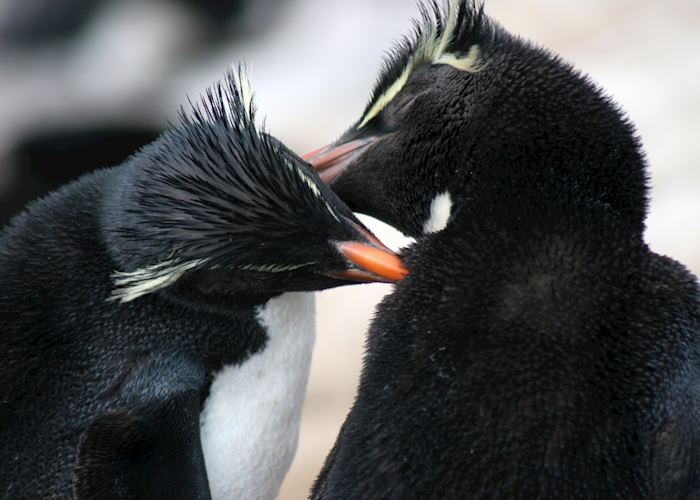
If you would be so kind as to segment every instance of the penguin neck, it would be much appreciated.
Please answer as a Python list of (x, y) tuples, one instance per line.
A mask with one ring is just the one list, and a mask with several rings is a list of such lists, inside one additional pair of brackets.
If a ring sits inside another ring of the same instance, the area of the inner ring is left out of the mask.
[[(526, 217), (539, 221), (537, 225), (543, 228), (547, 226), (557, 227), (559, 231), (564, 222), (568, 221), (568, 227), (575, 231), (581, 227), (597, 225), (602, 231), (607, 226), (616, 225), (616, 231), (627, 233), (641, 241), (643, 230), (643, 219), (646, 212), (646, 189), (635, 180), (644, 177), (644, 163), (631, 161), (626, 166), (631, 179), (630, 184), (620, 186), (616, 178), (616, 183), (591, 171), (590, 165), (578, 157), (587, 158), (586, 151), (570, 151), (556, 161), (538, 157), (526, 163), (516, 165), (485, 161), (485, 167), (477, 171), (474, 175), (458, 179), (455, 188), (462, 196), (455, 197), (457, 205), (461, 198), (463, 208), (471, 211), (470, 216), (482, 218), (486, 216), (502, 227), (510, 227), (511, 221)], [(615, 170), (605, 165), (610, 162), (602, 159), (603, 170)], [(625, 200), (635, 200), (631, 204)]]
[(224, 314), (228, 314), (232, 311), (248, 311), (264, 306), (271, 300), (285, 294), (281, 292), (255, 291), (251, 290), (226, 292), (203, 292), (197, 285), (196, 279), (185, 278), (162, 291), (164, 297), (180, 306), (198, 310), (204, 309), (208, 311)]
[[(99, 211), (99, 217), (103, 240), (106, 242), (106, 251), (113, 263), (115, 271), (130, 271), (151, 265), (157, 264), (160, 259), (155, 260), (146, 256), (151, 250), (153, 246), (143, 234), (143, 224), (139, 216), (140, 209), (134, 200), (134, 187), (140, 171), (135, 167), (135, 160), (132, 160), (119, 167), (111, 169), (110, 173), (114, 178), (110, 190), (105, 193)], [(125, 227), (132, 227), (131, 231), (124, 231)]]
[(598, 237), (590, 239), (591, 244), (609, 245), (615, 240), (624, 239), (642, 243), (642, 233), (636, 220), (623, 210), (606, 202), (603, 193), (607, 186), (593, 187), (588, 181), (579, 183), (569, 178), (558, 178), (554, 175), (526, 172), (517, 168), (511, 175), (493, 172), (481, 178), (463, 182), (450, 190), (452, 203), (449, 223), (445, 229), (451, 228), (453, 234), (465, 234), (471, 237), (485, 237), (491, 247), (500, 243), (505, 245), (528, 239), (534, 232), (542, 235), (553, 234), (575, 238), (584, 235), (607, 235), (615, 239), (608, 240)]

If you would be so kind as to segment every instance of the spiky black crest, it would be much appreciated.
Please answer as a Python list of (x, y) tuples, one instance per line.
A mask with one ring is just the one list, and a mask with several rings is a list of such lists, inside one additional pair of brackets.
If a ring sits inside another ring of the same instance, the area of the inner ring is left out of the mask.
[(235, 70), (231, 69), (227, 71), (223, 80), (206, 89), (204, 96), (196, 103), (190, 102), (191, 113), (183, 107), (180, 108), (179, 117), (182, 128), (193, 133), (193, 139), (201, 139), (201, 132), (206, 132), (210, 126), (217, 125), (232, 131), (238, 136), (248, 135), (258, 138), (263, 131), (258, 131), (254, 125), (256, 109), (253, 99), (252, 90), (245, 67), (241, 65)]
[[(412, 20), (413, 29), (410, 34), (399, 39), (392, 49), (387, 52), (376, 84), (363, 114), (365, 118), (372, 108), (394, 83), (399, 80), (407, 69), (432, 61), (433, 57), (445, 54), (464, 55), (473, 46), (479, 43), (490, 30), (491, 24), (483, 10), (483, 2), (475, 0), (444, 0), (441, 4), (436, 0), (419, 3), (420, 18)], [(442, 53), (436, 54), (438, 47)]]
[(302, 264), (300, 256), (280, 255), (280, 249), (294, 250), (293, 240), (313, 242), (340, 226), (340, 221), (351, 214), (338, 198), (324, 186), (310, 167), (278, 141), (254, 127), (255, 109), (252, 99), (246, 99), (241, 88), (247, 82), (240, 68), (237, 73), (229, 71), (223, 81), (209, 88), (199, 103), (193, 105), (191, 114), (180, 111), (181, 124), (132, 157), (120, 194), (115, 202), (119, 209), (112, 232), (118, 239), (122, 252), (136, 257), (118, 278), (131, 287), (132, 269), (147, 270), (149, 275), (160, 273), (163, 263), (168, 263), (164, 275), (174, 270), (184, 272), (196, 267), (279, 266)]

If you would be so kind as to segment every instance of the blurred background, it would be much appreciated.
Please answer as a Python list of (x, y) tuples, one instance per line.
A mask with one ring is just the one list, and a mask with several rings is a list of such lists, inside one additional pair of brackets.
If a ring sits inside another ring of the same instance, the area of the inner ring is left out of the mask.
[[(244, 60), (250, 63), (258, 107), (270, 131), (300, 154), (331, 141), (359, 116), (367, 100), (385, 51), (410, 28), (409, 19), (419, 12), (413, 0), (115, 0), (0, 0), (0, 227), (27, 202), (87, 170), (118, 163), (176, 119), (177, 108), (220, 77), (230, 65)], [(700, 2), (693, 0), (486, 0), (486, 11), (509, 29), (555, 51), (587, 73), (611, 94), (637, 125), (648, 156), (653, 190), (646, 240), (654, 250), (680, 260), (696, 274), (700, 273), (700, 175), (697, 142), (700, 138)], [(297, 457), (279, 497), (286, 500), (303, 499), (335, 437), (354, 396), (363, 352), (363, 338), (375, 305), (391, 288), (384, 285), (368, 285), (324, 292), (319, 295), (318, 336)], [(409, 241), (383, 224), (367, 221), (380, 237), (396, 248)]]

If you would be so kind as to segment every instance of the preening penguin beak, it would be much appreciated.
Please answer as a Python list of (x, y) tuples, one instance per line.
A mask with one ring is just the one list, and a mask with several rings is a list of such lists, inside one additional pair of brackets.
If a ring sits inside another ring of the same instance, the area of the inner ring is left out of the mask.
[[(349, 221), (353, 226), (361, 241), (348, 241), (336, 242), (336, 248), (355, 268), (332, 274), (333, 277), (355, 281), (368, 282), (385, 282), (392, 283), (403, 279), (409, 272), (396, 254), (383, 244), (372, 234), (361, 226)], [(339, 145), (331, 144), (310, 152), (302, 156), (319, 174), (322, 181), (328, 185), (338, 176), (379, 137), (375, 136), (355, 140)]]
[(357, 268), (337, 273), (336, 277), (355, 281), (372, 282), (397, 282), (406, 276), (408, 272), (400, 258), (391, 251), (384, 250), (365, 244), (357, 242), (340, 242), (336, 244), (340, 253)]
[(357, 225), (353, 224), (366, 242), (354, 241), (343, 241), (335, 243), (337, 250), (353, 265), (352, 269), (332, 274), (333, 277), (355, 281), (366, 282), (381, 282), (392, 283), (401, 280), (409, 273), (402, 261), (396, 254), (384, 245), (373, 235), (368, 231)]
[(378, 137), (369, 137), (351, 141), (340, 145), (331, 144), (317, 149), (306, 154), (302, 155), (302, 159), (311, 164), (314, 169), (318, 172), (321, 179), (325, 184), (329, 184), (344, 171), (346, 167), (350, 164), (378, 139)]

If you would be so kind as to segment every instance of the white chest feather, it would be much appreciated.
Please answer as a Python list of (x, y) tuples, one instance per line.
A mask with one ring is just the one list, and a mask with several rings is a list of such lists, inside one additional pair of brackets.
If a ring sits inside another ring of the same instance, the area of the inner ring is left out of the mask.
[(315, 297), (313, 293), (284, 293), (271, 300), (258, 310), (258, 321), (266, 330), (269, 338), (265, 348), (238, 365), (225, 366), (215, 377), (200, 417), (202, 443), (211, 492), (214, 500), (231, 499), (264, 500), (274, 499), (293, 459), (297, 446), (299, 427), (315, 335)]

